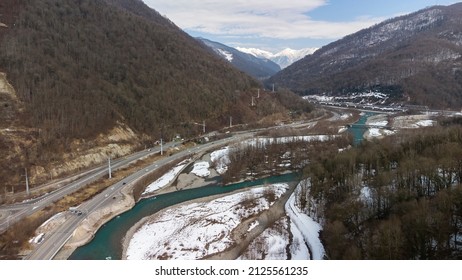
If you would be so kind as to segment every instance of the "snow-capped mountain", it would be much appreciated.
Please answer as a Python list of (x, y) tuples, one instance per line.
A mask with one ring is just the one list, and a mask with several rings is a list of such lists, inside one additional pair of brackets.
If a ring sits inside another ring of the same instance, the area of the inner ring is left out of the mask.
[(251, 54), (257, 57), (269, 59), (276, 63), (283, 69), (295, 62), (315, 52), (318, 48), (306, 48), (298, 50), (294, 50), (289, 48), (287, 48), (275, 54), (271, 52), (255, 48), (245, 48), (237, 47), (237, 51), (238, 50), (245, 53)]
[(258, 79), (264, 79), (269, 77), (281, 70), (278, 64), (269, 59), (262, 57), (258, 57), (254, 55), (248, 53), (242, 52), (236, 49), (217, 42), (211, 41), (207, 39), (201, 38), (196, 38), (203, 43), (219, 56), (228, 61), (240, 70)]

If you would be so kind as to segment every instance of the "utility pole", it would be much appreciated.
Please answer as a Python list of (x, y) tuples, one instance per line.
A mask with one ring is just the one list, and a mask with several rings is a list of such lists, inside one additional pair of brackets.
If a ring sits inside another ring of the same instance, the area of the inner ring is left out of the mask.
[(25, 168), (25, 172), (26, 184), (26, 193), (28, 197), (30, 194), (29, 187), (29, 183), (27, 171), (27, 168)]
[(109, 156), (108, 158), (108, 167), (109, 179), (113, 178), (112, 177), (111, 164), (111, 160)]
[(161, 128), (160, 147), (161, 145), (160, 149), (161, 147), (160, 154), (162, 157), (163, 153), (163, 138), (164, 124), (162, 124)]

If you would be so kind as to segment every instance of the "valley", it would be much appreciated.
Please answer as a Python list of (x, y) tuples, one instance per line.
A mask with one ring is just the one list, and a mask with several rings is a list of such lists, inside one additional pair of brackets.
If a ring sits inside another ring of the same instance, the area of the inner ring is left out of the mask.
[[(33, 245), (34, 249), (27, 255), (26, 259), (45, 258), (66, 258), (77, 246), (81, 246), (93, 239), (97, 229), (101, 228), (107, 222), (131, 208), (137, 203), (133, 198), (133, 189), (136, 181), (145, 176), (148, 170), (152, 172), (171, 162), (175, 162), (184, 157), (190, 158), (191, 153), (201, 155), (206, 151), (217, 150), (224, 145), (228, 146), (233, 142), (241, 142), (246, 139), (257, 137), (254, 132), (238, 133), (232, 137), (187, 149), (159, 161), (155, 161), (149, 166), (142, 168), (137, 172), (115, 183), (86, 203), (82, 204), (76, 208), (82, 215), (73, 214), (66, 211), (58, 215), (66, 217), (57, 228), (45, 233), (39, 244)], [(289, 136), (286, 141), (295, 141), (290, 139), (299, 131), (308, 130), (316, 135), (316, 131), (329, 124), (334, 125), (333, 131), (341, 131), (341, 128), (350, 122), (353, 114), (347, 113), (330, 113), (323, 117), (310, 122), (299, 122), (285, 126), (275, 128), (281, 131), (279, 136)], [(168, 186), (174, 181), (170, 179), (156, 191), (150, 193), (151, 198), (161, 193), (176, 192), (182, 189), (181, 185), (177, 185), (173, 188)], [(256, 168), (254, 176), (262, 176), (266, 173), (265, 169)], [(395, 129), (403, 129), (407, 126), (398, 126), (397, 120), (402, 117), (395, 117), (396, 123)], [(280, 170), (291, 170), (290, 164)], [(52, 254), (48, 257), (39, 252), (47, 252)], [(209, 183), (204, 182), (194, 187), (199, 187)], [(223, 252), (222, 259), (230, 255)], [(159, 149), (150, 151), (152, 153), (159, 153)], [(415, 118), (415, 123), (419, 122), (422, 118)], [(315, 137), (311, 137), (309, 141), (317, 141)], [(289, 129), (290, 134), (286, 135), (285, 129)], [(54, 246), (57, 250), (51, 250), (49, 246)], [(246, 166), (242, 161), (240, 161), (240, 166)], [(323, 123), (321, 127), (316, 128), (319, 123)], [(189, 184), (188, 181), (177, 184)], [(173, 144), (166, 144), (166, 149)], [(324, 142), (330, 137), (326, 135)], [(150, 183), (142, 183), (145, 187)], [(208, 202), (209, 198), (201, 200)], [(263, 232), (264, 227), (258, 232)], [(63, 241), (58, 241), (58, 236)], [(233, 156), (227, 156), (232, 160)], [(263, 128), (260, 133), (265, 132)], [(227, 168), (233, 170), (231, 166)], [(34, 206), (34, 210), (39, 207)], [(63, 250), (58, 250), (63, 246)], [(220, 169), (225, 168), (221, 165)]]
[[(462, 3), (425, 7), (410, 13), (399, 8), (390, 19), (343, 12), (339, 18), (322, 20), (324, 12), (340, 5), (337, 1), (321, 1), (308, 8), (305, 3), (221, 2), (219, 10), (213, 0), (197, 9), (189, 3), (138, 0), (7, 0), (0, 2), (0, 260), (98, 260), (383, 260), (460, 259), (462, 255), (462, 21)], [(317, 42), (317, 47), (302, 46), (301, 42)], [(191, 10), (165, 15), (174, 8)], [(352, 14), (358, 18), (343, 21)], [(159, 4), (160, 12), (150, 6)], [(383, 10), (396, 7), (388, 4)]]

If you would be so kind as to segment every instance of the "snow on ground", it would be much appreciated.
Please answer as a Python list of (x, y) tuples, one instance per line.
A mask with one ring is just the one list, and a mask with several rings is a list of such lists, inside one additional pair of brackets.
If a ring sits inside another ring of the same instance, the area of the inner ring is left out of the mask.
[(367, 130), (369, 131), (368, 132), (367, 137), (370, 138), (380, 137), (387, 136), (394, 134), (395, 132), (391, 130), (385, 129), (375, 128), (371, 128)]
[(230, 62), (234, 61), (233, 60), (233, 54), (227, 51), (221, 49), (217, 49), (218, 53), (224, 58)]
[(45, 234), (46, 233), (43, 233), (39, 234), (35, 237), (29, 240), (29, 243), (34, 244), (39, 244), (43, 241)]
[(248, 232), (252, 231), (255, 227), (259, 225), (259, 222), (257, 221), (252, 222), (249, 226), (248, 230), (247, 230)]
[(288, 189), (288, 184), (274, 184), (266, 187), (257, 187), (238, 193), (215, 199), (211, 201), (185, 204), (164, 210), (153, 216), (150, 222), (146, 223), (140, 227), (130, 240), (126, 253), (127, 259), (199, 259), (211, 254), (223, 251), (232, 245), (231, 232), (244, 220), (268, 209), (271, 203), (267, 200), (266, 195), (268, 191), (273, 191), (278, 199)]
[(209, 169), (210, 165), (209, 162), (203, 161), (199, 162), (194, 163), (194, 166), (192, 171), (190, 172), (192, 173), (199, 177), (207, 178), (210, 174), (210, 170)]
[(287, 253), (287, 247), (289, 242), (288, 219), (287, 217), (283, 217), (283, 218), (277, 221), (271, 226), (266, 229), (250, 243), (246, 250), (242, 254), (237, 260), (285, 260), (288, 258)]
[(365, 186), (360, 190), (360, 200), (366, 204), (368, 205), (372, 205), (373, 204), (372, 197), (371, 189), (369, 187)]
[(387, 129), (386, 128), (387, 124), (388, 126), (388, 122), (389, 121), (381, 119), (384, 117), (381, 115), (379, 115), (375, 117), (371, 117), (370, 119), (375, 119), (372, 121), (367, 121), (367, 125), (372, 126), (374, 127), (369, 128), (366, 134), (367, 139), (368, 138), (374, 138), (392, 135), (393, 133), (394, 135), (395, 131)]
[(45, 236), (45, 234), (53, 230), (56, 226), (61, 224), (65, 222), (66, 218), (65, 216), (65, 212), (59, 212), (47, 220), (38, 227), (35, 232), (36, 236), (30, 239), (28, 243), (36, 244), (40, 244), (43, 240)]
[(408, 116), (401, 116), (394, 118), (393, 125), (393, 126), (397, 128), (406, 129), (433, 126), (436, 124), (436, 121), (431, 120), (429, 115), (412, 115)]
[(185, 163), (176, 166), (161, 177), (146, 187), (145, 191), (141, 194), (146, 195), (156, 191), (166, 186), (171, 183), (187, 164)]
[(310, 255), (308, 247), (306, 242), (302, 233), (295, 223), (291, 219), (290, 224), (290, 231), (292, 234), (292, 242), (290, 245), (291, 259), (294, 260), (308, 260), (310, 259)]
[(385, 121), (378, 121), (369, 123), (368, 121), (368, 125), (372, 126), (383, 127), (387, 126), (388, 122), (389, 121), (383, 120)]
[(303, 96), (303, 99), (308, 100), (315, 100), (319, 102), (329, 102), (334, 101), (334, 97), (330, 96), (320, 95), (311, 95), (309, 96)]
[(377, 128), (370, 128), (369, 131), (369, 135), (367, 136), (372, 137), (379, 137), (383, 135), (381, 134), (379, 129)]
[(422, 127), (427, 127), (432, 126), (434, 125), (434, 121), (430, 120), (421, 120), (423, 121), (418, 121), (416, 124), (417, 126)]
[(225, 174), (227, 170), (230, 163), (229, 154), (230, 149), (228, 146), (216, 151), (215, 151), (210, 154), (211, 162), (215, 164), (215, 170), (220, 174)]
[(351, 113), (346, 113), (348, 114), (342, 114), (340, 117), (341, 120), (345, 120), (353, 116), (352, 115)]
[[(319, 237), (319, 231), (323, 229), (320, 224), (316, 222), (310, 217), (302, 212), (295, 204), (295, 194), (292, 194), (285, 206), (286, 212), (289, 216), (291, 221), (291, 230), (292, 228), (292, 224), (299, 230), (292, 230), (294, 237), (298, 235), (298, 239), (302, 237), (305, 243), (307, 243), (312, 253), (312, 258), (315, 260), (322, 260), (325, 254), (325, 251)], [(294, 254), (297, 256), (303, 256), (301, 251), (300, 254)], [(297, 188), (301, 188), (300, 184)], [(293, 192), (296, 193), (297, 191)]]
[(64, 212), (60, 212), (54, 215), (43, 223), (42, 224), (39, 228), (44, 228), (48, 226), (50, 224), (59, 220), (64, 217)]
[(359, 92), (353, 93), (343, 96), (337, 96), (315, 95), (309, 95), (304, 97), (304, 99), (309, 100), (311, 100), (322, 103), (325, 102), (325, 103), (334, 102), (345, 102), (364, 99), (373, 99), (369, 102), (375, 101), (372, 103), (376, 103), (380, 101), (382, 103), (388, 99), (388, 95), (377, 91), (370, 91), (368, 92)]
[(273, 144), (282, 144), (294, 142), (302, 142), (323, 141), (327, 141), (333, 136), (325, 135), (313, 135), (309, 136), (300, 136), (278, 137), (274, 138), (270, 137), (259, 137), (243, 142), (247, 145), (256, 146), (268, 145)]

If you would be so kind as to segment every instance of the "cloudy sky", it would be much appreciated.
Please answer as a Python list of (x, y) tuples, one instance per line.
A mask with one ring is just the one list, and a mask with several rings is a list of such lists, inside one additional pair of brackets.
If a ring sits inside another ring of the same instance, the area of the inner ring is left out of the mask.
[(171, 20), (177, 25), (191, 35), (197, 37), (202, 37), (236, 47), (253, 47), (276, 52), (288, 47), (295, 49), (311, 47), (320, 47), (354, 32), (395, 16), (406, 14), (433, 5), (449, 5), (459, 1), (441, 0), (269, 0), (143, 0), (146, 4)]

